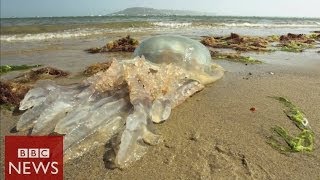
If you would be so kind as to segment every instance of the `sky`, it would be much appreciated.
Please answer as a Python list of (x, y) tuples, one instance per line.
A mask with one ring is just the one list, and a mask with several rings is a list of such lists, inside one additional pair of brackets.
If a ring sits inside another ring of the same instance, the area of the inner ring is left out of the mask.
[(216, 13), (218, 15), (250, 16), (273, 16), (296, 17), (320, 17), (320, 0), (112, 0), (114, 1), (108, 0), (1, 0), (1, 17), (31, 17), (38, 16), (42, 17), (59, 16), (76, 16), (99, 15), (103, 15), (107, 14), (130, 7), (150, 7), (160, 9), (191, 10), (196, 11)]

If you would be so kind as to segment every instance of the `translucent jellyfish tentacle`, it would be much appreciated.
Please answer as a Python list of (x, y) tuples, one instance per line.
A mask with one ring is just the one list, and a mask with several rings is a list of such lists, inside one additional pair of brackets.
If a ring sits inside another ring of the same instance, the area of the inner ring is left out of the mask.
[(72, 105), (66, 102), (62, 101), (55, 101), (52, 105), (43, 111), (39, 117), (37, 121), (39, 122), (35, 124), (32, 130), (32, 135), (43, 135), (50, 134), (54, 129), (58, 121), (63, 117), (64, 117), (67, 112), (72, 109)]
[(128, 107), (129, 109), (129, 104), (127, 100), (123, 99), (119, 99), (119, 100), (105, 104), (98, 108), (93, 112), (89, 115), (87, 120), (79, 123), (76, 127), (64, 136), (64, 150), (68, 149), (72, 144), (77, 143), (85, 138), (91, 134), (94, 133), (98, 126), (99, 126), (103, 123), (107, 123), (120, 113), (120, 111), (124, 110), (125, 111)]
[(134, 109), (133, 113), (128, 116), (126, 120), (126, 127), (121, 137), (121, 143), (119, 147), (119, 151), (117, 153), (115, 161), (116, 165), (121, 168), (126, 166), (130, 163), (141, 158), (146, 152), (146, 148), (143, 144), (143, 138), (145, 134), (148, 130), (147, 125), (148, 127), (148, 113), (150, 109), (152, 101), (151, 95), (145, 90), (144, 86), (138, 78), (136, 72), (132, 71), (132, 69), (128, 67), (125, 67), (126, 75), (125, 77), (130, 91), (130, 101), (132, 104)]
[(20, 103), (19, 110), (26, 110), (32, 107), (40, 105), (46, 98), (50, 92), (57, 88), (57, 86), (51, 81), (48, 80), (44, 81), (40, 81), (35, 84), (33, 89), (29, 90), (27, 94), (26, 94), (24, 98)]
[(58, 98), (59, 94), (59, 92), (57, 91), (54, 91), (50, 92), (44, 101), (37, 106), (36, 106), (31, 109), (30, 109), (22, 115), (17, 123), (17, 125), (16, 127), (18, 131), (23, 131), (28, 129), (33, 128), (34, 124), (37, 123), (38, 123), (38, 119), (43, 111), (50, 107), (51, 104)]
[(101, 126), (100, 125), (96, 131), (88, 136), (80, 142), (79, 143), (75, 143), (72, 147), (69, 148), (64, 151), (64, 162), (66, 162), (72, 159), (78, 158), (87, 152), (91, 151), (100, 146), (104, 146), (108, 140), (112, 138), (116, 133), (119, 133), (122, 128), (125, 124), (125, 120), (126, 114), (123, 114), (123, 116), (117, 116), (109, 121), (108, 123), (103, 123)]
[(54, 131), (60, 134), (66, 134), (73, 130), (75, 128), (81, 123), (87, 121), (93, 113), (95, 113), (97, 109), (103, 105), (108, 103), (113, 102), (119, 99), (128, 97), (128, 91), (125, 89), (120, 89), (115, 92), (111, 93), (99, 93), (90, 97), (93, 100), (89, 101), (88, 99), (83, 100), (81, 103), (77, 103), (77, 105), (62, 119), (58, 122), (56, 126)]
[(197, 81), (188, 79), (183, 81), (183, 83), (179, 83), (179, 85), (173, 90), (169, 93), (160, 98), (156, 99), (153, 103), (150, 113), (151, 118), (153, 122), (158, 123), (159, 123), (168, 119), (171, 113), (171, 110), (183, 102), (189, 97), (193, 95), (195, 93), (202, 90), (205, 87)]

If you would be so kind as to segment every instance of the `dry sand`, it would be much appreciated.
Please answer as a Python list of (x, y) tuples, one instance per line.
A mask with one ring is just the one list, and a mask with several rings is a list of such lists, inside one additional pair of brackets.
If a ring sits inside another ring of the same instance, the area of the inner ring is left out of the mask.
[[(111, 170), (105, 168), (103, 157), (105, 149), (101, 147), (81, 157), (65, 164), (65, 179), (72, 179), (320, 179), (320, 86), (320, 55), (310, 53), (309, 60), (304, 59), (302, 63), (296, 63), (300, 58), (292, 59), (291, 66), (281, 63), (285, 60), (279, 60), (279, 64), (271, 62), (260, 65), (249, 65), (220, 61), (227, 71), (222, 79), (210, 85), (173, 110), (170, 119), (156, 127), (164, 140), (161, 144), (149, 148), (146, 155), (126, 169), (122, 170), (117, 169)], [(307, 154), (300, 153), (282, 154), (272, 148), (266, 143), (267, 137), (271, 135), (270, 128), (276, 125), (280, 125), (294, 132), (296, 128), (283, 112), (283, 105), (267, 96), (284, 96), (303, 109), (315, 133), (316, 147), (314, 152)], [(16, 135), (25, 133), (11, 133), (10, 131), (15, 125), (20, 116), (13, 116), (6, 110), (1, 110), (1, 171), (3, 172), (4, 165), (3, 154), (3, 135)], [(256, 107), (255, 113), (250, 111), (250, 107)]]

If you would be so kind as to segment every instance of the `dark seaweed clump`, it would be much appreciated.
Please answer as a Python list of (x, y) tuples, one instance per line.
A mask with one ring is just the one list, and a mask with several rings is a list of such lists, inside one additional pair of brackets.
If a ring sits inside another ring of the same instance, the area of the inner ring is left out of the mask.
[(210, 36), (204, 37), (200, 42), (206, 46), (208, 46), (214, 48), (223, 48), (232, 49), (238, 51), (270, 51), (270, 49), (268, 49), (268, 44), (270, 40), (270, 39), (260, 37), (240, 36), (241, 35), (235, 33), (231, 33), (230, 36), (222, 37), (208, 37)]
[(132, 39), (129, 35), (127, 36), (119, 39), (108, 43), (105, 46), (101, 47), (97, 47), (84, 50), (87, 51), (89, 53), (95, 54), (96, 53), (115, 52), (132, 52), (136, 49), (139, 44), (139, 41), (133, 38)]
[(20, 84), (22, 83), (6, 82), (0, 81), (0, 105), (14, 106), (18, 106), (20, 102), (24, 97), (27, 92), (29, 91), (30, 87), (30, 85)]
[(0, 81), (0, 106), (4, 106), (9, 108), (19, 106), (20, 101), (24, 98), (25, 94), (31, 89), (36, 81), (42, 79), (50, 79), (68, 76), (70, 74), (69, 73), (61, 70), (50, 67), (45, 67), (35, 70), (30, 70), (30, 71), (19, 76), (13, 79), (5, 81)]
[(32, 70), (17, 77), (12, 80), (14, 82), (23, 83), (27, 83), (34, 82), (40, 79), (52, 79), (54, 78), (65, 77), (69, 75), (69, 73), (65, 71), (50, 67), (46, 67), (35, 70)]
[(111, 65), (111, 61), (107, 61), (109, 62), (105, 62), (93, 64), (87, 67), (83, 73), (84, 75), (89, 76), (90, 76), (97, 73), (101, 71), (106, 71)]
[(281, 52), (282, 51), (293, 52), (302, 52), (307, 49), (314, 48), (315, 43), (316, 45), (316, 40), (319, 40), (320, 38), (320, 34), (312, 34), (308, 35), (302, 34), (297, 34), (287, 33), (289, 34), (280, 36), (280, 43), (276, 46), (280, 47)]

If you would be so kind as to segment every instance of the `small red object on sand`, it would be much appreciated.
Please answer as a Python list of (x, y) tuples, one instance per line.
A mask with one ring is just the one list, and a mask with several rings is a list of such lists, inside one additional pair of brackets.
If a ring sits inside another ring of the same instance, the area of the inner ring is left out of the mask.
[(257, 110), (256, 109), (255, 107), (251, 107), (253, 108), (249, 108), (251, 109), (249, 110), (253, 112)]

